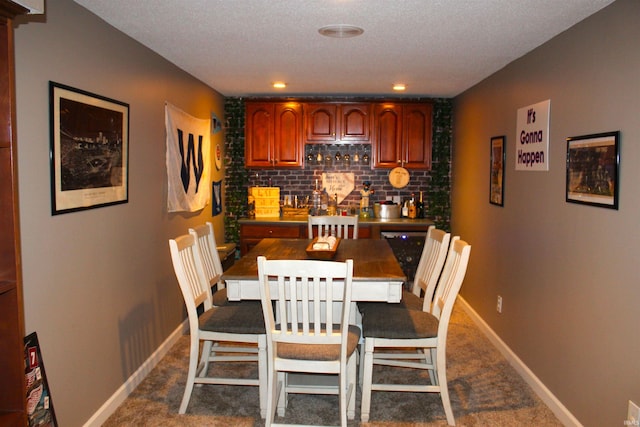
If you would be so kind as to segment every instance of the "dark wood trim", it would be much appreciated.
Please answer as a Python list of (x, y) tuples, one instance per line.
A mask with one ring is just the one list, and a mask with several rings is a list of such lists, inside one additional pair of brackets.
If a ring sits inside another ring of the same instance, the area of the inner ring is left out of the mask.
[(13, 19), (18, 16), (29, 12), (30, 10), (18, 4), (11, 1), (5, 0), (0, 0), (0, 18), (9, 19)]
[(24, 367), (24, 321), (19, 216), (18, 202), (17, 145), (15, 131), (16, 116), (15, 109), (15, 76), (13, 18), (29, 10), (10, 1), (0, 0), (0, 237), (0, 346), (3, 350), (0, 355), (0, 425), (15, 426), (27, 425), (25, 380)]

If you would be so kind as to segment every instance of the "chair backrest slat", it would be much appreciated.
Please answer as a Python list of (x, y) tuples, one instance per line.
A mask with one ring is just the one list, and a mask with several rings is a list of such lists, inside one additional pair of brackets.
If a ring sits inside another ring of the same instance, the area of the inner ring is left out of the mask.
[(217, 290), (223, 289), (225, 285), (221, 278), (223, 273), (223, 269), (218, 252), (213, 226), (211, 222), (206, 222), (205, 224), (195, 227), (189, 229), (189, 233), (194, 236), (196, 240), (205, 272), (207, 278), (211, 286), (217, 285)]
[(412, 291), (415, 295), (424, 297), (423, 310), (430, 311), (435, 289), (445, 261), (449, 247), (451, 234), (433, 226), (429, 226), (428, 231), (420, 260), (417, 268)]
[[(358, 239), (358, 215), (344, 216), (316, 216), (308, 215), (308, 238), (312, 239), (314, 235), (319, 236), (330, 236), (329, 235), (345, 239), (349, 239), (349, 229), (352, 229), (352, 239)], [(316, 229), (314, 234), (314, 228)]]
[[(261, 255), (258, 259), (258, 268), (261, 297), (268, 335), (273, 342), (283, 342), (307, 344), (337, 344), (346, 343), (347, 334), (342, 332), (348, 328), (351, 302), (351, 288), (353, 269), (353, 260), (342, 262), (310, 260), (268, 260)], [(334, 302), (342, 301), (341, 317), (337, 326), (333, 312)], [(276, 300), (279, 318), (277, 323), (273, 310), (272, 299)], [(277, 291), (277, 295), (271, 295), (272, 289)], [(342, 292), (335, 292), (341, 285)]]
[(448, 252), (447, 259), (435, 292), (432, 314), (439, 319), (442, 326), (448, 323), (455, 301), (463, 282), (466, 273), (471, 247), (467, 242), (459, 239), (459, 236), (455, 236), (451, 240), (450, 248)]

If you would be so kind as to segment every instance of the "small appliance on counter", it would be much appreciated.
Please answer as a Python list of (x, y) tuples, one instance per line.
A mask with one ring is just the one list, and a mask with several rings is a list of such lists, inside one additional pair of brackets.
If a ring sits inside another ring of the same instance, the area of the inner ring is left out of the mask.
[(373, 208), (374, 212), (374, 217), (382, 219), (393, 219), (400, 218), (400, 214), (401, 210), (399, 205), (389, 201), (384, 202), (375, 203)]

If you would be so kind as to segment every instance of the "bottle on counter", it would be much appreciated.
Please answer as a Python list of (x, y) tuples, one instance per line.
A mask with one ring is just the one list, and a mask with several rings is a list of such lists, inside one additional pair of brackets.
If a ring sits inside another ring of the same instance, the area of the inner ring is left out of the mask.
[(335, 197), (330, 197), (328, 201), (327, 208), (327, 215), (337, 215), (337, 194), (335, 194)]
[(329, 198), (327, 192), (323, 189), (321, 193), (321, 198), (320, 211), (319, 215), (327, 215), (328, 204), (328, 200)]
[(419, 219), (425, 218), (425, 214), (423, 198), (423, 191), (419, 191), (419, 199), (416, 204), (417, 212), (417, 218), (421, 218)]
[(314, 216), (320, 215), (321, 203), (322, 192), (320, 191), (318, 183), (318, 182), (317, 178), (315, 182), (315, 187), (312, 193), (312, 205), (310, 214)]
[(408, 203), (408, 218), (413, 219), (417, 218), (417, 208), (416, 204), (415, 195), (416, 194), (412, 193)]
[(409, 213), (408, 200), (405, 200), (402, 207), (401, 212), (401, 217), (406, 218), (408, 218)]

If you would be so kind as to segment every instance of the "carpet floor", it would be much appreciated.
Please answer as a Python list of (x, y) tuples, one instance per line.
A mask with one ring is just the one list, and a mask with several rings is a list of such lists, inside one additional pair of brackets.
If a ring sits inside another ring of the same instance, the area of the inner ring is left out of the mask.
[[(452, 408), (458, 426), (489, 426), (493, 427), (532, 426), (540, 427), (563, 426), (560, 422), (478, 328), (460, 305), (456, 303), (450, 323), (447, 345), (447, 371)], [(107, 427), (120, 426), (263, 426), (265, 421), (260, 418), (257, 387), (206, 385), (194, 388), (186, 415), (177, 414), (184, 390), (187, 366), (189, 339), (185, 335), (179, 341), (103, 425)], [(361, 424), (359, 414), (360, 394), (358, 389), (355, 420), (349, 421), (348, 426), (385, 426), (394, 427), (417, 426), (447, 426), (439, 394), (426, 393), (372, 392), (370, 422)], [(298, 424), (328, 424), (339, 425), (338, 396), (304, 395), (291, 395), (285, 418), (276, 418), (278, 422)], [(400, 368), (374, 367), (374, 378), (399, 378), (404, 374), (407, 381), (423, 380), (420, 376)], [(232, 366), (220, 366), (214, 369), (231, 370), (237, 375), (257, 377), (257, 370), (253, 364), (236, 364)]]

